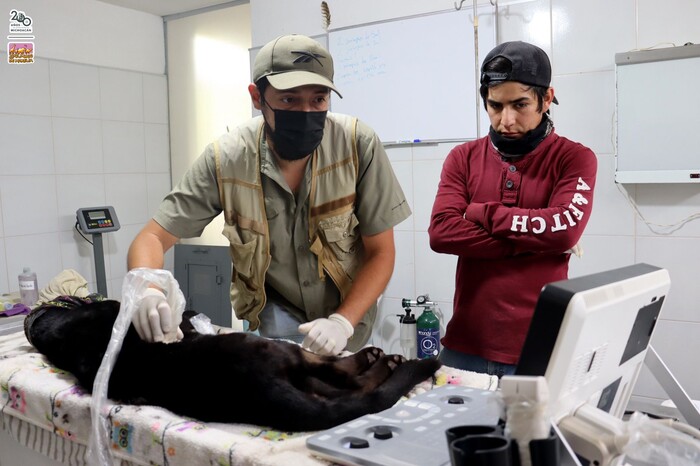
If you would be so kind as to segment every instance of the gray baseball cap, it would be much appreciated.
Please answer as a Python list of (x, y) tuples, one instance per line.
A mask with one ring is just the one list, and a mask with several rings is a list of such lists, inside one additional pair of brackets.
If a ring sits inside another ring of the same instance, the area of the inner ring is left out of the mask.
[(333, 60), (330, 54), (320, 43), (304, 35), (291, 34), (278, 37), (261, 48), (255, 59), (253, 67), (253, 81), (257, 82), (260, 78), (266, 77), (272, 86), (276, 89), (283, 90), (305, 85), (319, 85), (327, 87), (334, 91), (341, 97), (333, 82), (334, 71)]

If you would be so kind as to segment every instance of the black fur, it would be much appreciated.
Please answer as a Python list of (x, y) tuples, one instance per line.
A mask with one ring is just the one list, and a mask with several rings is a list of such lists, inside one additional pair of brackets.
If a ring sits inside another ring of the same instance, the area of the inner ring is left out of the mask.
[[(181, 415), (205, 421), (255, 424), (286, 431), (309, 431), (326, 429), (366, 414), (381, 411), (390, 407), (417, 384), (433, 375), (441, 364), (435, 359), (407, 361), (399, 355), (385, 355), (379, 348), (369, 347), (349, 357), (326, 357), (313, 354), (292, 343), (262, 338), (249, 333), (234, 333), (218, 335), (200, 335), (193, 330), (188, 318), (195, 314), (187, 312), (181, 326), (186, 337), (181, 342), (169, 344), (143, 342), (132, 326), (128, 331), (110, 379), (108, 397), (124, 403), (158, 405)], [(49, 308), (36, 316), (26, 330), (31, 343), (56, 366), (75, 375), (81, 385), (90, 392), (120, 307), (117, 301), (106, 300), (84, 304), (73, 309)]]

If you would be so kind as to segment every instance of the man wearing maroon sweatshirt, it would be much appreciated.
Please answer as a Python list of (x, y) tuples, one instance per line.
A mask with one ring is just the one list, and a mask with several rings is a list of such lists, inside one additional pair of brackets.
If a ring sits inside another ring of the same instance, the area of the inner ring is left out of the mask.
[(551, 65), (545, 52), (532, 44), (517, 41), (500, 44), (487, 55), (481, 69), (480, 90), (491, 124), (488, 136), (454, 147), (445, 160), (429, 226), (430, 244), (435, 252), (458, 255), (453, 315), (447, 326), (440, 360), (449, 366), (500, 376), (514, 372), (540, 290), (547, 283), (567, 278), (570, 254), (579, 252), (578, 242), (590, 217), (597, 169), (596, 155), (587, 147), (558, 135), (548, 111), (551, 104), (558, 103), (551, 86)]

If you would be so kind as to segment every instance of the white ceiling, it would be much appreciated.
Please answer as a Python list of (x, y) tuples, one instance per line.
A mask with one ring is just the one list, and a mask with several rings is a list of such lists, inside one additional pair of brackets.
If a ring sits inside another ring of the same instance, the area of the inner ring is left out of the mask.
[(98, 0), (100, 1), (122, 7), (128, 8), (153, 14), (159, 16), (165, 16), (188, 12), (217, 5), (229, 3), (241, 3), (240, 1), (234, 2), (230, 0)]

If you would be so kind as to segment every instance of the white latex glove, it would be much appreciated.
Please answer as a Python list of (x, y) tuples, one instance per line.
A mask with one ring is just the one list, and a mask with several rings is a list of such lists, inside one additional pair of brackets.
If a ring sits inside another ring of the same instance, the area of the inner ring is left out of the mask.
[(133, 315), (132, 322), (142, 340), (150, 342), (161, 342), (170, 343), (183, 339), (183, 334), (179, 327), (182, 317), (171, 309), (163, 292), (153, 288), (147, 288), (137, 303), (137, 308)]
[(578, 243), (575, 245), (570, 249), (564, 252), (573, 254), (580, 258), (581, 258), (583, 254), (583, 250), (582, 246)]
[(320, 318), (313, 321), (302, 324), (298, 327), (299, 332), (306, 335), (302, 343), (302, 347), (320, 355), (337, 355), (345, 348), (347, 341), (354, 333), (354, 329), (351, 323), (344, 317), (338, 313), (334, 313), (327, 318)]

